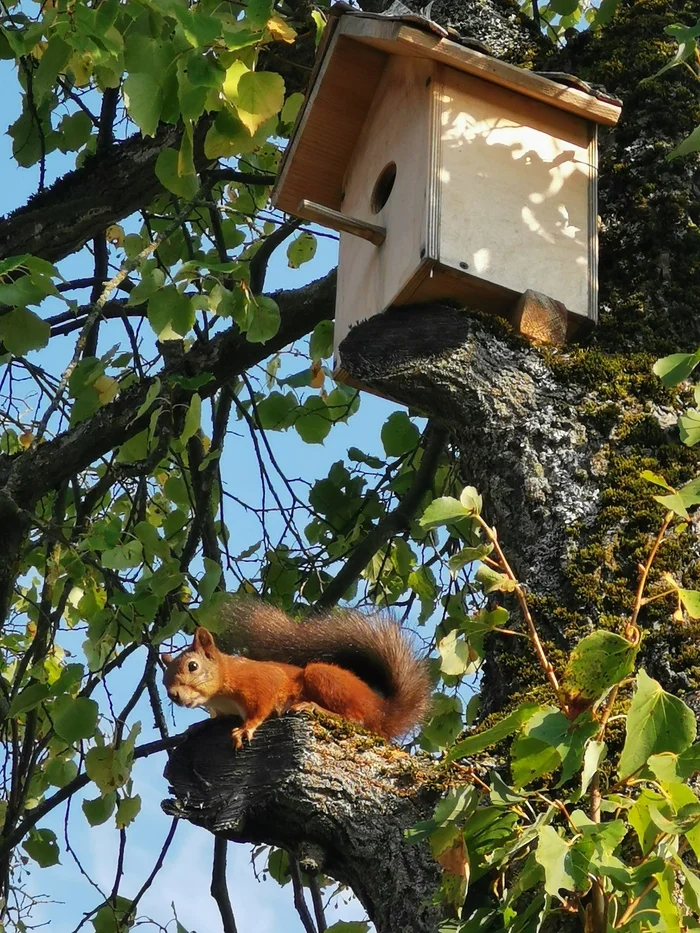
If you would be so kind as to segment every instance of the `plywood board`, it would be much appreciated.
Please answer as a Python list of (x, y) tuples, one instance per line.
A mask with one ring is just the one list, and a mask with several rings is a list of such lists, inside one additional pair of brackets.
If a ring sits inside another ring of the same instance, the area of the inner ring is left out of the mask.
[[(432, 141), (438, 135), (431, 132), (431, 122), (437, 118), (436, 104), (439, 90), (434, 81), (437, 68), (432, 62), (395, 57), (387, 63), (375, 100), (358, 140), (345, 181), (341, 212), (386, 228), (387, 239), (380, 247), (341, 232), (335, 338), (337, 347), (351, 326), (386, 308), (408, 284), (425, 258), (430, 238), (428, 198)], [(383, 208), (376, 213), (372, 206), (373, 189), (383, 170), (392, 162), (397, 168), (392, 191)]]
[(441, 103), (440, 224), (440, 264), (469, 274), (512, 293), (521, 294), (530, 288), (564, 304), (570, 312), (586, 317), (594, 315), (595, 262), (597, 227), (594, 204), (596, 164), (594, 130), (588, 122), (526, 98), (520, 98), (497, 86), (453, 69), (443, 68)]
[(281, 210), (294, 214), (301, 200), (307, 199), (336, 210), (341, 208), (343, 178), (364, 123), (375, 96), (387, 58), (387, 54), (336, 33), (328, 45), (300, 119), (290, 142), (272, 198), (274, 204)]

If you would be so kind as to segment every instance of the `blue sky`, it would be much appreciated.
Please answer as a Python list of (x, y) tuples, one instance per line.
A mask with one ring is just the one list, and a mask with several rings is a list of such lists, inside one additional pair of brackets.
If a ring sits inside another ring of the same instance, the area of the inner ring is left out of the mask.
[[(174, 902), (180, 922), (189, 930), (217, 932), (221, 927), (217, 909), (209, 894), (212, 836), (183, 822), (179, 827), (166, 864), (142, 904), (141, 915), (151, 916), (164, 925), (173, 915), (170, 903)], [(369, 453), (384, 456), (379, 435), (382, 423), (395, 406), (365, 394), (358, 414), (346, 425), (336, 425), (324, 444), (310, 447), (302, 443), (294, 431), (268, 434), (277, 459), (288, 475), (311, 481), (327, 474), (328, 468), (353, 444)], [(251, 869), (249, 847), (231, 845), (229, 855), (229, 884), (239, 933), (269, 933), (283, 929), (289, 933), (300, 933), (303, 929), (293, 909), (290, 884), (281, 890), (273, 880), (257, 882)], [(170, 823), (160, 810), (160, 802), (168, 793), (162, 774), (163, 757), (136, 763), (134, 770), (135, 791), (142, 796), (143, 808), (130, 830), (122, 895), (133, 896), (152, 867)], [(54, 933), (72, 933), (85, 911), (94, 908), (102, 899), (65, 851), (58, 866), (42, 870), (31, 862), (28, 889), (46, 896), (49, 903), (37, 910), (35, 921), (50, 921)], [(112, 887), (119, 836), (109, 823), (90, 829), (80, 808), (80, 799), (74, 799), (68, 816), (62, 807), (43, 825), (52, 828), (62, 841), (66, 821), (72, 846), (90, 877), (107, 893)], [(254, 452), (244, 427), (236, 423), (228, 440), (221, 467), (229, 487), (242, 500), (257, 503), (260, 498), (260, 483)], [(315, 260), (295, 272), (288, 268), (283, 247), (271, 261), (265, 290), (298, 287), (324, 274), (337, 263), (337, 243), (322, 237)], [(0, 156), (3, 182), (0, 192), (0, 215), (19, 207), (37, 189), (38, 169), (18, 169), (11, 156), (11, 138), (0, 134)], [(0, 123), (4, 129), (17, 118), (20, 104), (17, 81), (10, 63), (0, 61)], [(234, 537), (230, 549), (235, 554), (257, 539), (257, 524), (242, 508), (228, 503), (228, 525)], [(70, 357), (76, 334), (56, 340), (41, 356), (41, 363), (58, 375)], [(141, 673), (143, 658), (126, 667), (110, 700), (119, 708)], [(60, 264), (66, 278), (91, 274), (90, 257), (83, 254)], [(47, 184), (74, 166), (74, 156), (55, 153), (49, 158)], [(357, 902), (329, 908), (327, 921), (363, 918), (364, 912)], [(130, 721), (142, 720), (141, 742), (156, 738), (146, 703), (140, 703)], [(122, 336), (115, 328), (104, 327), (98, 352), (103, 352)], [(202, 715), (178, 710), (171, 728), (176, 732)], [(95, 786), (87, 788), (86, 797), (97, 797)], [(95, 697), (102, 705), (106, 698), (104, 692)]]

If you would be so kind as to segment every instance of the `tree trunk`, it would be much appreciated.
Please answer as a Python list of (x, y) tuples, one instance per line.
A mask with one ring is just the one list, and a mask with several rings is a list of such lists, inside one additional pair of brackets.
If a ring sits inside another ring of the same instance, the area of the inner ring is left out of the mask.
[[(639, 476), (645, 468), (660, 472), (675, 486), (698, 473), (698, 454), (680, 444), (674, 418), (679, 401), (651, 371), (656, 356), (695, 349), (700, 342), (700, 245), (697, 158), (667, 162), (664, 157), (698, 122), (695, 80), (682, 68), (640, 85), (669, 59), (663, 27), (698, 15), (693, 4), (628, 0), (608, 27), (594, 35), (583, 34), (546, 66), (553, 70), (568, 70), (622, 97), (625, 106), (618, 128), (602, 133), (599, 210), (602, 217), (600, 326), (563, 351), (534, 349), (495, 319), (441, 306), (388, 312), (353, 328), (341, 347), (342, 367), (361, 383), (418, 409), (448, 427), (460, 452), (462, 477), (484, 494), (486, 508), (517, 574), (528, 587), (532, 609), (547, 639), (555, 668), (564, 666), (567, 648), (596, 625), (620, 632), (633, 603), (639, 565), (660, 525), (665, 510), (652, 499), (653, 488)], [(698, 687), (697, 626), (680, 628), (666, 599), (647, 605), (639, 622), (649, 630), (642, 649), (642, 663), (667, 689), (684, 692)], [(546, 694), (538, 664), (518, 638), (491, 637), (482, 687), (486, 714), (536, 691)], [(662, 545), (655, 572), (670, 571), (682, 586), (698, 585), (700, 547), (693, 531)]]

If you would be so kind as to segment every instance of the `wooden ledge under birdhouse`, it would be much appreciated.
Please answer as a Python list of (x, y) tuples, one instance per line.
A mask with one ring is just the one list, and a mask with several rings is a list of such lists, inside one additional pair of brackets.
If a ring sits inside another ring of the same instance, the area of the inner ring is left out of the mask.
[(278, 208), (340, 231), (335, 350), (351, 326), (390, 307), (435, 303), (445, 299), (504, 316), (533, 340), (560, 342), (581, 324), (594, 324), (597, 318), (597, 124), (615, 125), (621, 104), (598, 90), (570, 86), (513, 66), (445, 36), (441, 28), (393, 17), (343, 10), (330, 19), (308, 92), (281, 167), (272, 199)]

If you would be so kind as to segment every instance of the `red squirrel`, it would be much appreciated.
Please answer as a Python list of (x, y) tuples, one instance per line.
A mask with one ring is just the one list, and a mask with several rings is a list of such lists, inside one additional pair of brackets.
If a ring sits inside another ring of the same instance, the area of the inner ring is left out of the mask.
[(405, 733), (424, 718), (429, 705), (430, 683), (425, 663), (418, 659), (398, 624), (351, 610), (341, 610), (303, 622), (293, 622), (284, 612), (266, 604), (247, 599), (234, 599), (224, 607), (225, 630), (217, 639), (226, 651), (244, 652), (246, 656), (235, 656), (218, 649), (208, 629), (197, 628), (192, 645), (175, 657), (164, 655), (166, 666), (164, 681), (169, 697), (177, 704), (189, 708), (206, 707), (214, 716), (236, 714), (244, 720), (241, 726), (232, 730), (233, 747), (240, 750), (245, 740), (250, 741), (259, 725), (270, 716), (307, 709), (321, 709), (361, 725), (389, 740)]

